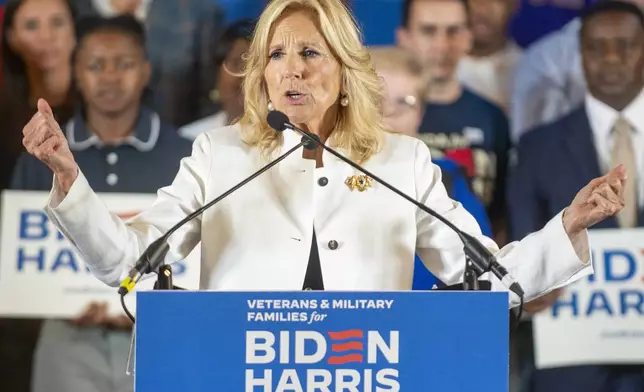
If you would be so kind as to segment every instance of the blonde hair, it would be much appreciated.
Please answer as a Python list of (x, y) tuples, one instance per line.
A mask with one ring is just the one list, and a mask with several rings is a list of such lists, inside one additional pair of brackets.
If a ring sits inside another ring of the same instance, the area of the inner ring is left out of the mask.
[(374, 67), (377, 72), (387, 71), (392, 72), (401, 73), (406, 75), (413, 79), (416, 86), (416, 100), (423, 100), (427, 92), (428, 78), (416, 64), (413, 59), (407, 51), (397, 46), (374, 46), (369, 49)]
[(382, 121), (381, 102), (384, 92), (383, 87), (378, 76), (372, 66), (369, 53), (361, 42), (361, 37), (354, 18), (344, 4), (339, 0), (273, 0), (267, 6), (259, 18), (246, 58), (243, 86), (245, 111), (243, 116), (239, 121), (243, 129), (243, 140), (250, 145), (260, 148), (264, 156), (270, 155), (283, 141), (282, 134), (271, 129), (266, 120), (268, 112), (268, 97), (264, 80), (264, 72), (269, 59), (268, 52), (269, 38), (274, 24), (286, 11), (299, 10), (307, 11), (316, 17), (321, 32), (341, 66), (341, 91), (348, 96), (349, 104), (339, 108), (335, 127), (330, 140), (333, 146), (345, 149), (351, 158), (359, 162), (363, 163), (380, 150), (386, 128)]

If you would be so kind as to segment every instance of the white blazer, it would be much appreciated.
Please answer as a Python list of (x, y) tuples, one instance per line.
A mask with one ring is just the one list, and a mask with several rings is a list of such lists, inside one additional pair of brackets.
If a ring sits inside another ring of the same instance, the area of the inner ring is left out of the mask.
[[(465, 260), (461, 241), (449, 228), (377, 182), (363, 192), (351, 189), (344, 183), (347, 178), (361, 173), (324, 151), (324, 168), (316, 168), (315, 161), (303, 159), (298, 151), (185, 226), (170, 238), (171, 251), (166, 262), (171, 263), (188, 255), (198, 242), (202, 241), (201, 289), (220, 290), (301, 290), (311, 247), (312, 233), (315, 226), (325, 290), (411, 290), (415, 251), (434, 275), (447, 284), (455, 284), (462, 280)], [(110, 213), (88, 184), (81, 171), (66, 197), (55, 182), (45, 210), (56, 225), (77, 248), (93, 274), (107, 284), (118, 285), (148, 245), (185, 216), (221, 194), (257, 170), (264, 164), (257, 149), (244, 144), (240, 138), (241, 126), (234, 125), (203, 133), (195, 140), (191, 156), (183, 159), (178, 173), (172, 184), (161, 189), (153, 206), (126, 223)], [(482, 235), (474, 218), (458, 203), (449, 198), (441, 181), (441, 170), (432, 163), (428, 147), (416, 138), (387, 133), (383, 149), (366, 163), (365, 168), (442, 214), (457, 226), (478, 238), (497, 255), (498, 259), (524, 288), (526, 301), (577, 280), (592, 273), (587, 232), (571, 242), (563, 228), (562, 213), (553, 218), (544, 229), (500, 250), (492, 240)], [(300, 142), (301, 137), (293, 131), (285, 131), (280, 154)], [(497, 279), (491, 278), (493, 290), (506, 290)], [(518, 304), (518, 297), (511, 294), (511, 305)]]

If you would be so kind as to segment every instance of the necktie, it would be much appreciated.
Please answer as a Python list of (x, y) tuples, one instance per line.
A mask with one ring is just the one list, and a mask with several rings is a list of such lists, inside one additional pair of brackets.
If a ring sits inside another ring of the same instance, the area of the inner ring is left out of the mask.
[(632, 128), (628, 121), (621, 117), (616, 122), (613, 128), (613, 136), (614, 142), (611, 157), (611, 169), (619, 164), (623, 164), (626, 169), (628, 178), (625, 184), (624, 192), (625, 206), (618, 216), (618, 220), (622, 228), (635, 227), (637, 224), (638, 208), (637, 193), (637, 168), (631, 132)]

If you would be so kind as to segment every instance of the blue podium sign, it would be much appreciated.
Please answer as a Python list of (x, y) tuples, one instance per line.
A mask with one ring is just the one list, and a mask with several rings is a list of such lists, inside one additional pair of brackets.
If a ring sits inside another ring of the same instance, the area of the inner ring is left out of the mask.
[(228, 392), (293, 392), (478, 391), (500, 392), (508, 390), (509, 368), (509, 327), (508, 294), (500, 292), (312, 292), (213, 292), (158, 291), (137, 293), (136, 356), (136, 392), (182, 391), (187, 392), (215, 391)]

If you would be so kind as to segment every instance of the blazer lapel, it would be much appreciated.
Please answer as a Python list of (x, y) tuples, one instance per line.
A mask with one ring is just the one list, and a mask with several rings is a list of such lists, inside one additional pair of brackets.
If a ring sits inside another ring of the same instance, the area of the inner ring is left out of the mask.
[(594, 143), (593, 135), (587, 115), (585, 106), (574, 111), (568, 118), (566, 125), (567, 129), (563, 130), (566, 145), (570, 152), (573, 163), (578, 169), (582, 178), (590, 179), (601, 176), (601, 172), (598, 160), (597, 153)]
[[(317, 170), (315, 160), (302, 159), (302, 149), (299, 149), (267, 173), (264, 179), (269, 190), (268, 197), (280, 208), (283, 213), (298, 229), (301, 237), (309, 239), (312, 235), (313, 221), (316, 216), (315, 227), (321, 229), (331, 216), (342, 207), (351, 191), (344, 181), (351, 176), (363, 174), (352, 167), (326, 151), (323, 154), (324, 167)], [(279, 155), (298, 144), (302, 138), (297, 133), (287, 130), (284, 134), (284, 143)], [(322, 186), (318, 182), (319, 177), (327, 177), (326, 185)], [(347, 156), (346, 150), (336, 149), (342, 156)]]
[[(264, 178), (268, 190), (267, 195), (281, 210), (284, 215), (299, 231), (300, 240), (304, 240), (312, 236), (313, 207), (313, 189), (315, 161), (302, 158), (302, 148), (300, 148), (269, 171)], [(297, 145), (302, 139), (293, 131), (288, 130), (284, 132), (284, 140), (283, 147), (274, 157), (278, 157)]]

